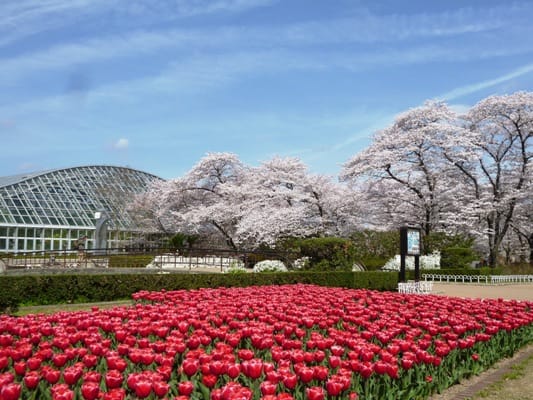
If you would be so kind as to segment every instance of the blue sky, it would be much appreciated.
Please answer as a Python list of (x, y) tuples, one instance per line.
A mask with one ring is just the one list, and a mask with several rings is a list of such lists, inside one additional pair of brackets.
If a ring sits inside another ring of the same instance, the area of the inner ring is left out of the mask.
[(235, 152), (246, 164), (255, 165), (276, 155), (298, 157), (308, 165), (311, 172), (338, 175), (342, 164), (370, 143), (372, 133), (391, 124), (395, 115), (437, 97), (462, 110), (489, 95), (533, 90), (533, 1), (453, 0), (449, 1), (261, 0), (1, 0), (0, 11), (0, 176), (57, 168), (93, 164), (129, 166), (167, 178), (183, 176), (207, 152)]

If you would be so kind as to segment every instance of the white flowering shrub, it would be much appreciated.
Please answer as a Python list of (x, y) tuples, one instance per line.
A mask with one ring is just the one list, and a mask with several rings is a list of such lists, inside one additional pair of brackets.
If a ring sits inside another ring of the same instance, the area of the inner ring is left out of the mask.
[[(436, 252), (432, 254), (420, 256), (420, 269), (440, 269), (440, 252)], [(389, 260), (382, 268), (383, 270), (398, 271), (400, 270), (401, 256), (397, 255)], [(406, 270), (414, 270), (414, 257), (410, 256), (406, 256)]]
[(287, 272), (288, 270), (284, 263), (282, 261), (276, 260), (265, 260), (259, 262), (255, 264), (253, 268), (253, 272)]
[(293, 263), (293, 268), (297, 270), (301, 270), (306, 268), (309, 266), (310, 262), (310, 258), (306, 256), (296, 259)]
[(235, 274), (242, 273), (246, 273), (249, 271), (245, 268), (245, 264), (242, 261), (238, 260), (233, 260), (229, 265), (229, 266), (223, 268), (223, 273)]

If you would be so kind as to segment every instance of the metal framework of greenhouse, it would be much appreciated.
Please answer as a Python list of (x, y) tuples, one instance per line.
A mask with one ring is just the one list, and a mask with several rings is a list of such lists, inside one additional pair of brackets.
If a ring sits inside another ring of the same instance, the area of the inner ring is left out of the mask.
[(37, 251), (63, 251), (72, 249), (81, 238), (86, 249), (97, 247), (95, 235), (97, 213), (104, 211), (109, 217), (107, 233), (107, 247), (119, 247), (132, 242), (142, 232), (126, 209), (126, 204), (136, 194), (146, 190), (153, 181), (160, 180), (157, 176), (130, 168), (111, 166), (95, 165), (52, 170), (6, 177), (0, 177), (0, 253), (15, 253)]

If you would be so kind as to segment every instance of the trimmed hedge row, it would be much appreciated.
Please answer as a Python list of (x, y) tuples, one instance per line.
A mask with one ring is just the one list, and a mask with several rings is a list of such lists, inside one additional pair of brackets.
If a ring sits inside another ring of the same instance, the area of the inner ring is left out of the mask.
[(398, 274), (389, 272), (292, 272), (290, 273), (206, 274), (109, 274), (91, 275), (81, 274), (6, 276), (0, 277), (0, 312), (14, 312), (21, 304), (32, 305), (110, 301), (131, 298), (132, 294), (141, 290), (156, 291), (162, 290), (193, 289), (209, 287), (222, 287), (282, 284), (306, 283), (327, 286), (384, 290), (396, 290)]
[(144, 268), (154, 259), (154, 255), (110, 255), (109, 258), (109, 268)]

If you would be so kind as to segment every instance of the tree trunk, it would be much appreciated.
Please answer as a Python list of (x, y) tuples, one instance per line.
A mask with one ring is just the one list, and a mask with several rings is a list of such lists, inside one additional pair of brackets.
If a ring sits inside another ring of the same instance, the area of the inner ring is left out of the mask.
[(531, 233), (528, 239), (529, 248), (530, 250), (529, 259), (529, 263), (532, 268), (533, 266), (533, 233)]

